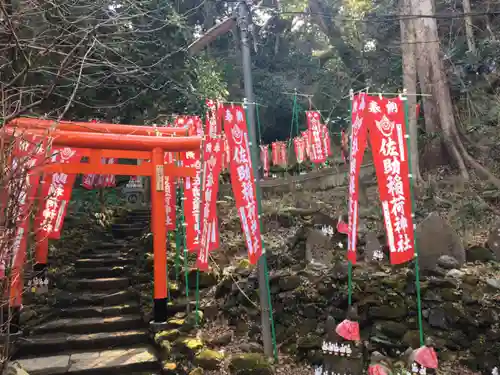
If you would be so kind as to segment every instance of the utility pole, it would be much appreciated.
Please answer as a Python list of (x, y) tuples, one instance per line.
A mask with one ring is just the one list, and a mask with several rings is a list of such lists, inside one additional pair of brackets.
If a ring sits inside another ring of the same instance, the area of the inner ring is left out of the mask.
[[(259, 220), (262, 212), (259, 170), (259, 146), (257, 142), (255, 114), (255, 100), (253, 90), (250, 43), (249, 32), (252, 25), (251, 13), (247, 4), (245, 1), (240, 1), (238, 5), (237, 16), (237, 23), (240, 33), (244, 82), (245, 101), (247, 108), (247, 119), (250, 146), (254, 176), (254, 181), (256, 192)], [(267, 271), (264, 243), (262, 243), (263, 249), (263, 253), (258, 263), (259, 297), (260, 297), (261, 313), (262, 336), (264, 348), (264, 353), (269, 357), (273, 357), (273, 347), (271, 331), (270, 310), (270, 305), (268, 297), (268, 285), (266, 273)]]
[[(256, 189), (258, 212), (260, 217), (262, 211), (259, 169), (259, 148), (256, 135), (255, 104), (253, 89), (251, 64), (250, 40), (249, 36), (252, 25), (250, 8), (248, 4), (243, 0), (241, 0), (238, 4), (235, 14), (216, 25), (195, 41), (188, 47), (188, 51), (191, 56), (200, 52), (219, 36), (223, 35), (230, 31), (236, 24), (240, 30), (240, 34), (242, 53), (242, 61), (244, 76), (245, 103), (247, 108), (248, 129), (250, 141), (251, 156), (254, 173), (254, 181)], [(261, 310), (261, 316), (262, 336), (264, 348), (264, 353), (269, 357), (273, 357), (273, 345), (271, 331), (270, 306), (270, 302), (268, 298), (267, 267), (264, 245), (263, 243), (263, 254), (259, 260), (258, 264), (259, 282), (259, 291)]]

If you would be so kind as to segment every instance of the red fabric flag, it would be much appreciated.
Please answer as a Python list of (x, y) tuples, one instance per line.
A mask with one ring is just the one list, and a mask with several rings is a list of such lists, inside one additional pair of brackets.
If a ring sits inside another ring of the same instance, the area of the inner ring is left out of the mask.
[(420, 365), (426, 368), (431, 369), (438, 369), (438, 357), (433, 347), (422, 346), (415, 351), (414, 356), (414, 360)]
[(216, 203), (219, 184), (219, 176), (222, 165), (222, 150), (220, 137), (212, 138), (207, 136), (204, 147), (203, 178), (202, 219), (201, 245), (196, 264), (198, 268), (203, 271), (208, 271), (208, 255), (210, 250), (216, 249), (219, 245), (219, 237), (217, 213)]
[(270, 163), (269, 158), (269, 146), (267, 145), (261, 145), (260, 148), (260, 160), (262, 165), (264, 178), (269, 176)]
[(308, 131), (310, 150), (310, 160), (314, 163), (324, 163), (326, 160), (326, 155), (323, 150), (324, 146), (321, 138), (322, 130), (320, 122), (320, 116), (319, 112), (315, 111), (307, 111), (307, 117)]
[[(224, 110), (223, 106), (221, 102), (208, 101), (207, 106), (209, 110), (206, 117), (207, 124), (205, 134), (206, 146), (204, 152), (204, 163), (203, 167), (205, 171), (211, 171), (212, 175), (210, 179), (204, 174), (204, 186), (211, 185), (212, 197), (208, 210), (207, 217), (209, 227), (205, 239), (208, 244), (208, 251), (212, 251), (220, 247), (219, 226), (216, 203), (219, 189), (219, 178), (222, 170), (223, 146), (221, 137), (222, 129), (222, 121)], [(204, 221), (201, 221), (201, 230), (203, 235), (204, 227)], [(202, 199), (202, 206), (204, 206), (204, 199)], [(205, 208), (201, 211), (205, 214)], [(203, 244), (203, 236), (202, 238), (202, 246)], [(207, 144), (210, 140), (210, 145)], [(206, 193), (205, 189), (202, 190)]]
[(332, 156), (331, 143), (329, 132), (329, 130), (327, 126), (323, 124), (322, 126), (323, 151), (326, 156)]
[(280, 160), (279, 156), (280, 154), (279, 152), (280, 150), (278, 142), (273, 142), (271, 145), (271, 152), (272, 164), (274, 165), (278, 165)]
[(230, 157), (231, 159), (230, 152), (228, 141), (226, 136), (224, 132), (222, 138), (223, 136), (224, 154), (222, 159), (223, 165), (223, 170), (225, 170), (229, 167), (230, 163)]
[(364, 120), (366, 96), (363, 92), (362, 94), (354, 96), (352, 110), (352, 144), (350, 152), (349, 191), (349, 204), (348, 208), (349, 222), (349, 233), (348, 242), (347, 257), (354, 265), (356, 262), (356, 249), (358, 221), (358, 189), (360, 169), (362, 163), (363, 157), (367, 143), (367, 127)]
[(294, 145), (294, 149), (296, 156), (297, 161), (300, 165), (305, 159), (305, 142), (303, 138), (301, 137), (295, 137), (293, 140)]
[[(176, 228), (176, 182), (174, 177), (166, 175), (164, 179), (165, 202), (166, 218), (166, 227), (167, 231), (174, 231)], [(165, 152), (164, 159), (165, 163), (171, 164), (175, 163), (175, 158), (173, 152)]]
[[(183, 166), (192, 168), (196, 168), (197, 173), (195, 177), (184, 177), (184, 213), (186, 224), (186, 246), (189, 252), (196, 252), (199, 248), (201, 231), (200, 218), (201, 192), (201, 171), (200, 150), (180, 153)], [(196, 116), (191, 116), (194, 118), (188, 118), (186, 122), (189, 126), (189, 135), (199, 135), (203, 136), (203, 128), (198, 124), (202, 121)], [(181, 118), (184, 122), (186, 116)]]
[(360, 336), (359, 323), (346, 319), (340, 323), (336, 328), (336, 333), (340, 336), (346, 340), (353, 341), (360, 341)]
[(386, 368), (378, 364), (374, 365), (370, 365), (368, 369), (368, 375), (390, 375), (390, 374)]
[(310, 142), (309, 131), (307, 130), (301, 132), (302, 139), (304, 140), (305, 159), (310, 158), (311, 150), (311, 146)]
[[(71, 198), (72, 191), (76, 178), (76, 174), (54, 173), (54, 174), (44, 174), (44, 184), (42, 187), (42, 196), (47, 198), (42, 204), (42, 208), (38, 213), (38, 228), (42, 231), (42, 235), (46, 235), (51, 239), (59, 239), (60, 237), (69, 202)], [(80, 162), (82, 155), (82, 150), (77, 148), (64, 147), (53, 147), (51, 163), (69, 163)]]
[(385, 224), (391, 264), (400, 264), (411, 260), (414, 256), (414, 239), (409, 176), (409, 161), (406, 137), (404, 103), (400, 98), (391, 99), (375, 97), (368, 97), (367, 113), (370, 117), (370, 142), (372, 146), (373, 159), (377, 177)]
[(233, 156), (231, 160), (230, 171), (232, 186), (237, 208), (240, 216), (242, 227), (247, 246), (250, 262), (255, 265), (262, 254), (262, 243), (258, 213), (256, 190), (252, 165), (251, 155), (249, 147), (248, 133), (244, 109), (241, 106), (225, 107), (224, 129), (229, 141), (230, 148), (233, 152)]
[(279, 155), (280, 165), (284, 167), (288, 166), (287, 165), (287, 158), (288, 160), (287, 153), (287, 146), (285, 142), (279, 142)]
[(11, 302), (14, 306), (18, 306), (23, 302), (17, 299), (22, 297), (22, 288), (23, 284), (22, 273), (26, 255), (27, 238), (29, 226), (29, 217), (39, 183), (39, 173), (33, 169), (42, 165), (45, 161), (45, 155), (46, 139), (38, 136), (34, 136), (27, 134), (17, 135), (15, 139), (12, 155), (10, 163), (12, 176), (7, 187), (8, 191), (6, 195), (7, 201), (7, 205), (11, 205), (15, 204), (12, 214), (17, 226), (16, 228), (11, 228), (13, 232), (9, 233), (11, 229), (7, 229), (0, 238), (0, 241), (5, 241), (10, 239), (14, 236), (12, 244), (5, 244), (10, 251), (1, 255), (0, 264), (0, 277), (5, 277), (5, 271), (10, 262), (10, 257), (12, 257), (12, 281), (10, 297), (12, 298)]

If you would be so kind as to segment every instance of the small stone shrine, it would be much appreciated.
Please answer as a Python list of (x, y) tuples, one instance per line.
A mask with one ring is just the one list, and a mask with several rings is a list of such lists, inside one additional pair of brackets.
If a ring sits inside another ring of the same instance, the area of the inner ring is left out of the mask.
[(141, 177), (137, 177), (135, 178), (131, 178), (127, 184), (122, 191), (125, 196), (127, 204), (130, 208), (139, 208), (146, 203), (146, 190)]
[[(325, 340), (323, 341), (322, 350), (324, 358), (322, 366), (315, 369), (315, 375), (357, 375), (363, 373), (363, 352), (360, 340), (353, 340), (348, 337), (342, 337), (342, 330), (340, 333), (333, 317), (328, 317), (325, 329)], [(357, 324), (357, 320), (351, 320), (357, 317), (357, 309), (351, 308), (347, 319), (338, 326), (352, 323)], [(358, 333), (359, 336), (359, 328)]]

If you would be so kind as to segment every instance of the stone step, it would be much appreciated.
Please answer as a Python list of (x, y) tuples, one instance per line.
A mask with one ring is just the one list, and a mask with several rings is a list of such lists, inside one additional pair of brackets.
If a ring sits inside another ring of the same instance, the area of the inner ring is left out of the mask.
[(98, 375), (135, 374), (143, 372), (160, 370), (160, 365), (155, 355), (154, 349), (148, 346), (139, 347), (88, 352), (76, 352), (68, 354), (22, 359), (18, 361), (22, 368), (31, 375), (59, 375), (63, 374), (82, 375)]
[(86, 259), (107, 259), (128, 258), (126, 252), (122, 251), (104, 252), (101, 250), (87, 250), (89, 251), (81, 252), (80, 255)]
[(143, 344), (147, 344), (149, 340), (149, 336), (147, 330), (130, 330), (126, 331), (103, 332), (87, 334), (78, 334), (58, 333), (27, 337), (22, 343), (16, 355), (16, 358), (22, 358), (34, 355), (38, 356), (43, 355), (60, 354), (71, 351), (83, 351), (91, 349), (92, 351), (116, 348), (123, 348)]
[(75, 285), (81, 290), (84, 289), (91, 291), (103, 291), (122, 290), (127, 288), (130, 286), (130, 282), (128, 278), (122, 277), (113, 277), (109, 278), (89, 278), (85, 279), (69, 280), (69, 282)]
[(81, 318), (100, 317), (104, 317), (124, 315), (136, 313), (140, 312), (140, 305), (137, 303), (130, 303), (126, 304), (111, 306), (94, 306), (76, 307), (72, 307), (64, 309), (61, 309), (57, 315), (62, 318)]
[(104, 267), (109, 266), (107, 267), (119, 266), (132, 265), (136, 262), (134, 259), (119, 257), (121, 258), (86, 258), (78, 259), (75, 263), (75, 267), (88, 268), (100, 267)]
[(135, 301), (137, 297), (137, 293), (127, 290), (111, 293), (84, 293), (68, 294), (60, 293), (56, 300), (58, 306), (64, 308), (68, 307), (97, 306), (110, 306), (127, 303), (131, 301)]
[(129, 273), (129, 268), (125, 266), (115, 266), (111, 267), (106, 267), (84, 268), (75, 268), (75, 276), (83, 278), (90, 278), (94, 277), (98, 278), (115, 277), (125, 275)]
[(32, 334), (55, 333), (77, 333), (81, 334), (88, 333), (109, 332), (130, 329), (137, 329), (144, 326), (144, 322), (140, 315), (125, 315), (123, 316), (97, 317), (87, 318), (62, 318), (38, 326), (33, 329)]

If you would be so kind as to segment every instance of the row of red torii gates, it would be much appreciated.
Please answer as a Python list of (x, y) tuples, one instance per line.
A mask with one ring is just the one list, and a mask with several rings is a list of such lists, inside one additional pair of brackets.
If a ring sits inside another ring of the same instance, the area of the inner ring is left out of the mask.
[[(184, 152), (200, 150), (202, 138), (194, 135), (196, 130), (191, 127), (172, 127), (138, 126), (101, 123), (71, 122), (56, 122), (49, 120), (30, 118), (18, 118), (8, 123), (5, 132), (8, 136), (23, 134), (50, 139), (53, 146), (80, 148), (83, 155), (89, 159), (85, 164), (80, 161), (65, 164), (57, 163), (44, 164), (35, 172), (40, 173), (89, 174), (144, 176), (151, 176), (151, 231), (153, 235), (154, 257), (154, 323), (161, 324), (167, 320), (167, 250), (166, 241), (167, 233), (165, 224), (166, 220), (164, 185), (164, 176), (181, 177), (195, 177), (196, 172), (194, 168), (184, 167), (171, 163), (165, 163), (164, 152)], [(12, 282), (9, 301), (14, 321), (20, 310), (24, 286), (22, 269), (12, 270), (18, 273), (17, 282)], [(38, 237), (36, 242), (35, 257), (35, 272), (46, 271), (48, 258), (48, 239)], [(127, 159), (135, 159), (143, 161), (137, 165), (113, 164), (102, 164), (102, 158)]]

